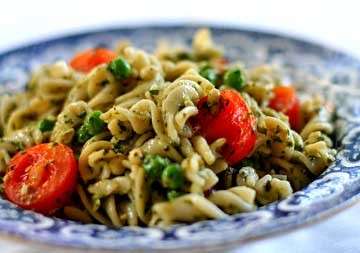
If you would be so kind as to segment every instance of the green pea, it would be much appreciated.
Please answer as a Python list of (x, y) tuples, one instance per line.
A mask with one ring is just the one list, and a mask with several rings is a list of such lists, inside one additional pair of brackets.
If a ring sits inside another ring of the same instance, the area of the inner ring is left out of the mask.
[(162, 157), (159, 155), (146, 155), (144, 160), (143, 165), (145, 171), (149, 177), (153, 180), (160, 180), (162, 173), (165, 167), (169, 165), (170, 161), (166, 158)]
[(87, 125), (89, 132), (90, 135), (95, 135), (103, 131), (104, 128), (106, 124), (100, 117), (102, 113), (99, 111), (92, 111), (85, 122), (86, 126)]
[(169, 188), (174, 190), (178, 189), (182, 187), (184, 183), (184, 177), (182, 169), (180, 165), (178, 164), (173, 164), (175, 163), (168, 165), (164, 170), (161, 177), (162, 181), (162, 185), (166, 188)]
[(245, 76), (243, 72), (238, 68), (234, 68), (227, 71), (224, 76), (224, 84), (237, 90), (241, 90), (245, 84)]
[(117, 79), (122, 80), (127, 78), (131, 75), (132, 71), (131, 65), (124, 59), (121, 57), (119, 57), (108, 64), (108, 69)]
[(87, 124), (86, 126), (85, 124), (81, 126), (77, 131), (77, 141), (80, 143), (84, 143), (92, 137), (92, 136), (89, 132), (88, 127), (87, 129)]
[(97, 134), (101, 133), (106, 125), (106, 124), (100, 117), (102, 113), (99, 111), (93, 111), (88, 115), (84, 121), (83, 125), (78, 129), (77, 134), (77, 138), (79, 143), (84, 143), (89, 139)]
[(46, 119), (42, 119), (44, 120), (41, 120), (38, 126), (38, 127), (41, 132), (45, 132), (53, 130), (53, 129), (55, 125), (55, 120)]
[(113, 150), (117, 153), (125, 153), (127, 149), (127, 142), (125, 141), (120, 141), (122, 140), (118, 141), (113, 145)]
[(181, 196), (182, 194), (183, 196), (183, 193), (178, 191), (172, 190), (167, 192), (167, 197), (170, 201), (175, 199), (176, 198)]
[(218, 78), (218, 76), (216, 70), (212, 68), (208, 65), (204, 65), (206, 66), (201, 67), (199, 71), (199, 74), (203, 77), (205, 78), (213, 84), (215, 85)]

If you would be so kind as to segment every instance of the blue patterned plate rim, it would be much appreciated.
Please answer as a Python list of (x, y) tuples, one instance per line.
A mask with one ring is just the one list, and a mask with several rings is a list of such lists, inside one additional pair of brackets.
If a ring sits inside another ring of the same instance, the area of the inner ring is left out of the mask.
[(360, 198), (360, 94), (350, 94), (348, 90), (360, 90), (360, 61), (344, 53), (313, 43), (283, 35), (244, 29), (204, 25), (189, 26), (179, 25), (156, 25), (125, 28), (107, 28), (50, 39), (0, 53), (0, 82), (4, 91), (21, 89), (29, 72), (40, 64), (63, 58), (67, 59), (76, 51), (83, 48), (101, 45), (112, 46), (118, 38), (131, 38), (137, 46), (151, 49), (158, 38), (169, 37), (188, 44), (192, 34), (199, 27), (210, 27), (217, 42), (226, 46), (234, 58), (239, 57), (250, 65), (265, 62), (281, 65), (290, 78), (297, 80), (306, 79), (302, 70), (328, 83), (315, 91), (321, 92), (329, 99), (333, 99), (338, 106), (336, 125), (337, 129), (336, 140), (339, 150), (336, 160), (322, 175), (308, 186), (287, 199), (268, 205), (250, 213), (234, 215), (226, 219), (198, 222), (191, 225), (178, 225), (165, 230), (153, 228), (135, 228), (127, 227), (116, 230), (95, 224), (84, 225), (76, 222), (43, 216), (30, 211), (22, 210), (0, 197), (0, 231), (40, 242), (72, 247), (129, 251), (134, 250), (148, 250), (167, 251), (171, 249), (192, 250), (227, 247), (232, 244), (293, 228), (316, 220), (351, 204)]

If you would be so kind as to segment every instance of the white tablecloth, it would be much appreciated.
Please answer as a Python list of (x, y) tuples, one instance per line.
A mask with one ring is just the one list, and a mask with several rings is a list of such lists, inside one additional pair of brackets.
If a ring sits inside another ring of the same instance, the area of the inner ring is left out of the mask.
[[(357, 28), (360, 23), (359, 2), (355, 0), (329, 1), (322, 0), (284, 1), (277, 0), (267, 1), (231, 1), (227, 0), (215, 1), (161, 1), (157, 0), (145, 1), (84, 1), (80, 0), (44, 1), (36, 0), (28, 1), (12, 0), (1, 2), (0, 27), (0, 51), (10, 48), (16, 45), (65, 32), (72, 32), (82, 29), (89, 29), (106, 25), (119, 25), (127, 23), (138, 24), (146, 24), (156, 22), (184, 22), (188, 23), (209, 22), (227, 25), (240, 25), (252, 28), (257, 28), (285, 33), (323, 43), (346, 51), (360, 57), (360, 33)], [(312, 252), (316, 253), (323, 252), (331, 253), (335, 252), (350, 253), (360, 252), (360, 205), (356, 205), (344, 211), (337, 215), (319, 223), (269, 238), (239, 246), (234, 252), (250, 252), (254, 253), (273, 252)], [(61, 253), (70, 251), (63, 249), (52, 249), (34, 244), (28, 244), (16, 239), (0, 236), (0, 253), (11, 253)]]

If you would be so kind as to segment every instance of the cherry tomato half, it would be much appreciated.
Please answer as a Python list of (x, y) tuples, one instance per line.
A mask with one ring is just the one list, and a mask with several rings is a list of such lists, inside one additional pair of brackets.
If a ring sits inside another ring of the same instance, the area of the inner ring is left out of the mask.
[(90, 49), (77, 54), (70, 62), (70, 66), (74, 69), (81, 72), (85, 72), (85, 73), (90, 71), (95, 67), (101, 64), (110, 62), (111, 61), (116, 58), (116, 54), (112, 51), (108, 49), (102, 48), (97, 48), (95, 49)]
[(50, 214), (62, 207), (69, 201), (70, 197), (76, 186), (78, 170), (76, 160), (72, 150), (67, 145), (52, 143), (46, 143), (37, 145), (17, 154), (11, 159), (7, 173), (4, 178), (4, 188), (6, 197), (12, 202), (23, 208), (33, 210), (45, 214)]
[(301, 123), (300, 106), (300, 102), (296, 94), (296, 92), (294, 88), (290, 86), (279, 86), (274, 88), (273, 93), (274, 91), (274, 97), (270, 100), (269, 104), (269, 108), (270, 107), (277, 111), (282, 112), (288, 116), (289, 118), (289, 122), (292, 128), (296, 130), (299, 130)]
[(245, 102), (239, 93), (233, 90), (222, 90), (220, 96), (217, 107), (217, 109), (213, 113), (207, 104), (207, 97), (203, 97), (198, 103), (199, 112), (191, 121), (194, 130), (198, 132), (205, 137), (208, 142), (212, 142), (219, 138), (226, 138), (226, 143), (221, 151), (222, 156), (226, 159), (229, 164), (233, 165), (240, 161), (251, 153), (254, 147), (256, 140), (256, 120)]

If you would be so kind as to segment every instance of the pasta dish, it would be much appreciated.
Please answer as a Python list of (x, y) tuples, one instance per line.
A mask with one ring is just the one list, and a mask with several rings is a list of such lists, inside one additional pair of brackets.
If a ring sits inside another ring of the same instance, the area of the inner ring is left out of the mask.
[(320, 97), (297, 92), (294, 86), (285, 82), (276, 68), (265, 65), (247, 68), (239, 61), (231, 62), (224, 56), (222, 48), (213, 42), (209, 29), (200, 29), (194, 36), (191, 47), (174, 47), (162, 42), (152, 55), (124, 41), (119, 42), (115, 49), (95, 48), (78, 53), (69, 62), (61, 61), (45, 65), (32, 73), (24, 91), (0, 96), (0, 163), (1, 187), (4, 197), (18, 206), (44, 214), (67, 218), (87, 223), (101, 223), (112, 227), (131, 226), (167, 226), (178, 223), (189, 223), (201, 220), (223, 218), (233, 214), (252, 211), (261, 206), (283, 199), (307, 185), (326, 169), (336, 158), (331, 137), (334, 127), (332, 122), (333, 108)]

